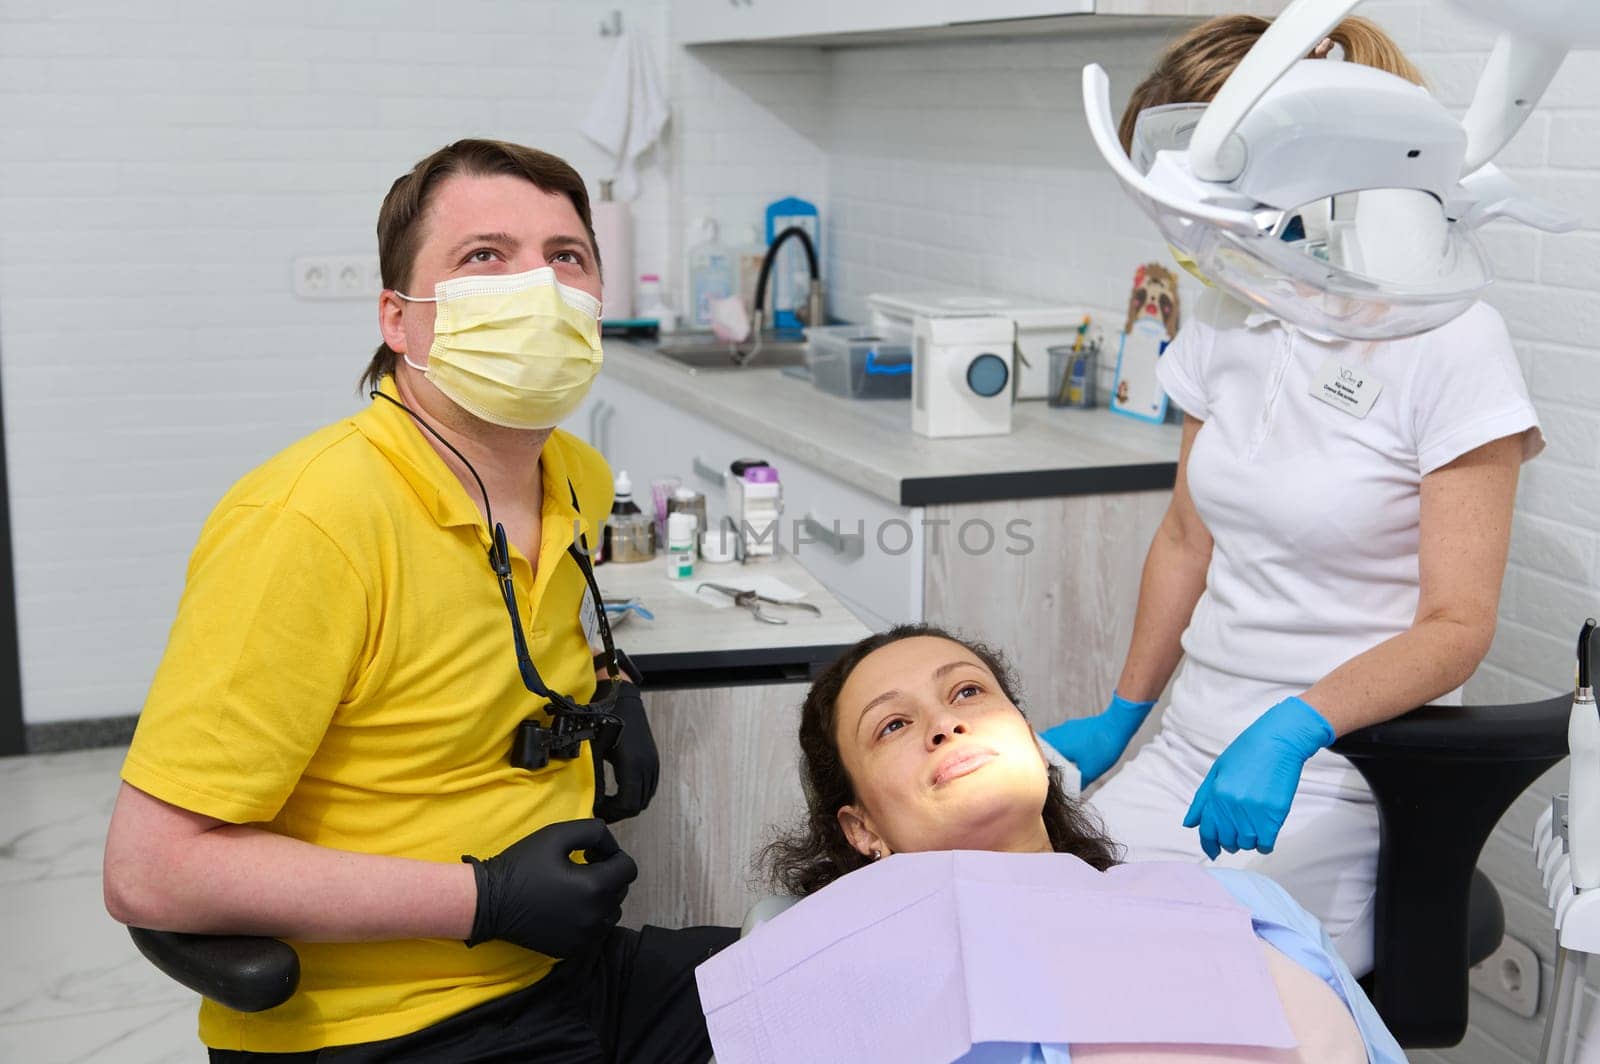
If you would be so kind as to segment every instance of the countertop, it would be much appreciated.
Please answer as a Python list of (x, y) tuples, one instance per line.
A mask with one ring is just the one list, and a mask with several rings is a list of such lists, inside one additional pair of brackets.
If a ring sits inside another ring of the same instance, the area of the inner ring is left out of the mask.
[[(803, 594), (802, 600), (822, 609), (820, 617), (803, 610), (763, 607), (789, 621), (783, 625), (765, 624), (744, 608), (730, 606), (719, 608), (677, 589), (680, 582), (668, 578), (666, 558), (659, 554), (652, 562), (606, 563), (596, 568), (596, 579), (605, 598), (636, 598), (655, 615), (651, 622), (632, 614), (612, 631), (615, 641), (644, 673), (644, 688), (726, 686), (757, 683), (803, 682), (870, 631), (790, 555), (781, 554), (748, 563), (697, 564), (691, 587), (703, 582), (738, 584), (742, 578), (773, 577)], [(699, 592), (714, 601), (714, 592)]]
[(694, 371), (657, 355), (648, 343), (607, 338), (604, 374), (642, 391), (894, 504), (913, 506), (1164, 489), (1174, 484), (1181, 431), (1176, 425), (1151, 425), (1101, 409), (1053, 409), (1039, 399), (1017, 402), (1010, 435), (934, 440), (912, 433), (910, 400), (847, 400), (824, 393), (776, 368)]

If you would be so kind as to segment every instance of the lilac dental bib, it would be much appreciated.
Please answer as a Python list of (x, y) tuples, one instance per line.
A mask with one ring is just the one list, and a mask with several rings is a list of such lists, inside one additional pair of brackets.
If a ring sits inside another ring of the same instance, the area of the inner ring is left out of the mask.
[(1172, 863), (1127, 864), (1102, 873), (1068, 855), (946, 851), (895, 856), (850, 874), (787, 910), (696, 969), (697, 981), (718, 1064), (836, 1061), (953, 1061), (979, 1043), (1203, 1045), (1288, 1049), (1296, 1045), (1246, 910), (1198, 865)]

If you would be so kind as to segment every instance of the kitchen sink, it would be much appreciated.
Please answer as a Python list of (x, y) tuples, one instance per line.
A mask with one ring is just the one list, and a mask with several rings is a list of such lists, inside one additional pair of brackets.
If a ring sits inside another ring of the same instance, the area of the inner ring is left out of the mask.
[[(759, 350), (744, 368), (734, 361), (734, 346), (707, 335), (691, 337), (677, 337), (664, 339), (656, 349), (656, 353), (694, 371), (713, 371), (781, 367), (805, 364), (807, 346), (804, 340), (790, 337), (763, 339)], [(741, 352), (748, 353), (753, 344), (738, 345)]]

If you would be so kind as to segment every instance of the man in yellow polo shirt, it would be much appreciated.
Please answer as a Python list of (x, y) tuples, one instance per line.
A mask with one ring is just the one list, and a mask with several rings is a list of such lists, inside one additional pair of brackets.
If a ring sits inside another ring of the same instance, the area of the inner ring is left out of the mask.
[(605, 826), (644, 807), (656, 787), (657, 755), (636, 687), (619, 675), (585, 553), (611, 506), (611, 475), (599, 454), (554, 426), (580, 403), (599, 367), (600, 270), (584, 182), (563, 160), (514, 144), (465, 140), (441, 149), (394, 183), (379, 214), (382, 344), (367, 371), (371, 406), (300, 441), (239, 481), (209, 517), (192, 558), (179, 612), (126, 762), (104, 860), (107, 907), (119, 921), (162, 930), (270, 935), (291, 940), (302, 958), (301, 984), (285, 1005), (252, 1015), (204, 1002), (199, 1027), (214, 1060), (311, 1060), (335, 1045), (341, 1061), (457, 1060), (700, 1061), (710, 1056), (692, 968), (737, 935), (731, 928), (625, 930), (615, 926), (635, 867)]

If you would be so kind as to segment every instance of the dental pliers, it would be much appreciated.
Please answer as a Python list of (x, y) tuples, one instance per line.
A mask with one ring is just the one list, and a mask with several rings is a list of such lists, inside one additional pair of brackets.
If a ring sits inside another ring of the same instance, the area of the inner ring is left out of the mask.
[(774, 606), (807, 610), (819, 617), (822, 611), (814, 604), (796, 601), (787, 601), (764, 596), (755, 591), (715, 583), (703, 582), (697, 586), (696, 591), (710, 589), (731, 597), (735, 606), (749, 608), (757, 620), (770, 624), (783, 625), (789, 623), (787, 619), (771, 615), (763, 611), (762, 604)]

